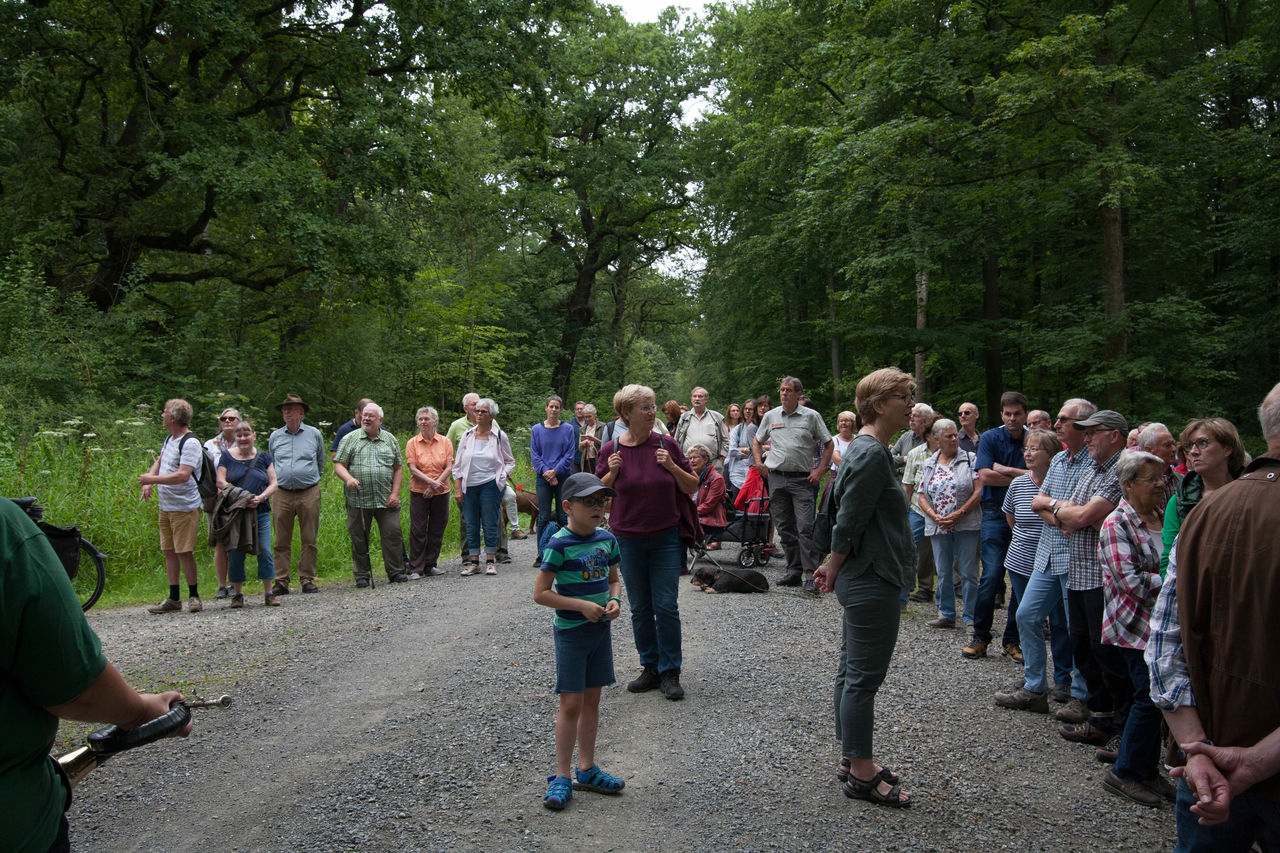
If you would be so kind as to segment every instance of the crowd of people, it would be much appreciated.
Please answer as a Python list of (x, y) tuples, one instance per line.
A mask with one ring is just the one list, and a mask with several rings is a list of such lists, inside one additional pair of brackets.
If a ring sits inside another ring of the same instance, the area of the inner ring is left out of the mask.
[[(1022, 681), (992, 697), (1003, 708), (1055, 715), (1063, 739), (1091, 745), (1108, 764), (1103, 789), (1150, 807), (1177, 797), (1180, 835), (1220, 839), (1209, 826), (1230, 825), (1237, 797), (1246, 797), (1251, 821), (1240, 833), (1274, 831), (1280, 678), (1264, 658), (1263, 622), (1280, 586), (1262, 543), (1268, 514), (1274, 514), (1280, 435), (1280, 385), (1259, 409), (1268, 454), (1250, 462), (1234, 425), (1221, 418), (1194, 418), (1177, 435), (1161, 422), (1137, 425), (1080, 397), (1064, 401), (1055, 420), (1014, 390), (1000, 397), (1000, 425), (982, 432), (978, 405), (962, 401), (953, 420), (914, 398), (911, 376), (888, 367), (860, 381), (853, 410), (838, 413), (834, 436), (791, 375), (779, 382), (779, 406), (766, 394), (714, 411), (705, 388), (692, 388), (688, 407), (671, 400), (659, 408), (652, 388), (631, 384), (615, 393), (609, 420), (580, 400), (566, 420), (564, 400), (552, 394), (529, 439), (538, 509), (539, 601), (557, 607), (557, 630), (581, 627), (564, 601), (579, 598), (566, 578), (566, 535), (589, 539), (588, 520), (607, 525), (611, 538), (583, 606), (589, 624), (615, 617), (609, 565), (625, 587), (640, 671), (627, 690), (683, 698), (678, 580), (696, 537), (723, 530), (736, 494), (750, 487), (764, 492), (785, 561), (779, 585), (835, 593), (843, 609), (843, 640), (834, 693), (835, 732), (841, 745), (839, 772), (846, 795), (897, 808), (911, 804), (895, 773), (874, 759), (872, 743), (874, 698), (892, 656), (901, 614), (910, 600), (934, 604), (933, 629), (966, 631), (963, 658), (983, 659), (996, 639), (995, 612), (1007, 610), (998, 648), (1024, 669)], [(152, 613), (179, 611), (179, 573), (188, 583), (188, 611), (200, 610), (193, 552), (200, 508), (210, 510), (220, 595), (243, 607), (244, 555), (256, 553), (267, 606), (289, 592), (292, 524), (301, 528), (299, 576), (303, 592), (315, 592), (315, 544), (325, 449), (319, 431), (303, 422), (308, 405), (292, 394), (277, 406), (284, 422), (258, 451), (254, 427), (231, 408), (220, 415), (221, 434), (203, 445), (187, 441), (192, 408), (180, 399), (165, 403), (167, 438), (153, 468), (139, 478), (144, 499), (159, 487), (160, 536), (171, 593)], [(336, 475), (343, 481), (356, 587), (371, 585), (368, 534), (377, 521), (388, 582), (441, 574), (442, 538), (453, 504), (461, 510), (462, 574), (497, 574), (510, 536), (521, 536), (510, 479), (516, 463), (510, 437), (497, 423), (498, 403), (473, 393), (462, 399), (464, 414), (441, 436), (435, 408), (417, 411), (418, 432), (403, 446), (382, 427), (383, 410), (364, 399), (327, 449)], [(1240, 555), (1230, 570), (1260, 594), (1227, 601), (1212, 549)], [(1223, 712), (1235, 690), (1258, 701), (1264, 721), (1243, 725)], [(217, 496), (210, 507), (196, 487), (204, 450), (217, 473)], [(407, 554), (400, 533), (399, 503), (405, 461), (409, 466), (410, 532)], [(1159, 770), (1177, 756), (1180, 743), (1188, 758), (1178, 789)], [(1231, 634), (1254, 645), (1225, 651), (1217, 620), (1232, 612)], [(579, 773), (613, 794), (622, 783), (591, 764)], [(554, 780), (561, 808), (570, 778), (564, 759)], [(1178, 564), (1197, 586), (1174, 592)], [(572, 480), (581, 499), (599, 494), (583, 509), (564, 490)], [(1246, 481), (1253, 502), (1242, 510), (1236, 481)], [(583, 706), (571, 703), (561, 711), (575, 727)], [(1160, 726), (1165, 720), (1173, 736), (1167, 756)]]

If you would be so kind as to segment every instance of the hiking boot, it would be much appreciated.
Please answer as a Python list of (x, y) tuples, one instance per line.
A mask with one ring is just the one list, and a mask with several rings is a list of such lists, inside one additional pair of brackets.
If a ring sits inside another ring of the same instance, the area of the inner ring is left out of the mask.
[(232, 588), (229, 586), (218, 586), (215, 596), (215, 600), (220, 600), (229, 598), (232, 593)]
[(954, 629), (956, 624), (954, 619), (940, 616), (926, 622), (928, 627), (943, 629)]
[(679, 681), (680, 670), (674, 669), (660, 673), (660, 689), (664, 696), (669, 700), (680, 700), (684, 698), (685, 692)]
[(277, 596), (267, 592), (264, 596), (264, 606), (281, 606)]
[(1155, 776), (1149, 779), (1143, 781), (1143, 785), (1150, 790), (1165, 799), (1171, 802), (1176, 802), (1177, 788), (1169, 779), (1158, 772)]
[(522, 540), (527, 538), (529, 535), (519, 528), (512, 528), (509, 532), (509, 539)]
[(803, 590), (807, 594), (814, 597), (818, 597), (821, 593), (815, 582), (811, 577), (804, 582)]
[(320, 588), (313, 581), (304, 581), (301, 588), (304, 594), (312, 594), (320, 592)]
[(389, 583), (400, 583), (407, 582), (409, 579), (407, 575), (402, 572), (398, 572), (389, 576)]
[(278, 596), (281, 596), (289, 594), (289, 588), (287, 584), (280, 581), (275, 581), (272, 587), (271, 594)]
[(1112, 736), (1105, 745), (1098, 748), (1095, 752), (1095, 758), (1100, 762), (1108, 764), (1114, 764), (1118, 757), (1118, 751), (1121, 740), (1121, 735), (1117, 734)]
[(160, 614), (181, 611), (182, 607), (180, 602), (174, 599), (166, 598), (159, 603), (148, 607), (147, 611), (153, 614)]
[(916, 602), (928, 602), (934, 598), (930, 592), (918, 590), (908, 595), (908, 600)]
[(188, 600), (188, 612), (193, 613), (200, 612), (203, 608), (202, 602), (198, 596), (190, 596)]
[(659, 687), (662, 682), (655, 667), (649, 666), (644, 666), (643, 670), (637, 678), (627, 684), (627, 691), (634, 693), (640, 693), (649, 691)]
[(367, 578), (358, 578), (355, 582), (355, 588), (360, 589), (369, 588), (370, 584), (370, 580)]
[(1109, 792), (1126, 798), (1132, 801), (1148, 807), (1158, 807), (1161, 803), (1162, 799), (1161, 795), (1151, 790), (1140, 782), (1121, 779), (1110, 769), (1105, 772), (1102, 782), (1102, 787)]
[(1067, 703), (1071, 698), (1071, 687), (1070, 683), (1056, 683), (1053, 687), (1050, 694), (1050, 698), (1057, 703)]
[(1001, 707), (1017, 710), (1024, 710), (1044, 714), (1048, 714), (1048, 702), (1046, 694), (1033, 692), (1020, 685), (1016, 690), (1008, 692), (997, 692), (994, 696), (995, 704)]
[(1073, 742), (1084, 743), (1096, 746), (1105, 746), (1114, 734), (1110, 729), (1103, 729), (1088, 721), (1078, 725), (1064, 725), (1059, 727), (1060, 736), (1066, 740)]
[(777, 586), (794, 587), (798, 587), (802, 585), (802, 574), (798, 572), (789, 572), (777, 581)]
[(1019, 644), (1009, 643), (1003, 646), (1002, 655), (1009, 658), (1020, 665), (1025, 661)]
[(974, 639), (967, 646), (962, 649), (962, 656), (968, 659), (977, 659), (987, 657), (988, 643), (980, 640)]
[(1066, 723), (1079, 724), (1083, 723), (1089, 718), (1089, 712), (1083, 701), (1070, 697), (1064, 706), (1055, 713), (1055, 719)]

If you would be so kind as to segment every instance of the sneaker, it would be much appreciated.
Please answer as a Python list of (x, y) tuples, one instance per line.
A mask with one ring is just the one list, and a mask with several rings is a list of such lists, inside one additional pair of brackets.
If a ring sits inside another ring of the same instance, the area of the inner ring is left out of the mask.
[(402, 572), (398, 572), (389, 576), (389, 583), (403, 583), (409, 580), (408, 576)]
[(229, 606), (234, 609), (244, 608), (245, 604), (245, 599), (243, 594), (237, 594), (231, 597)]
[(264, 596), (264, 605), (273, 607), (280, 606), (280, 602), (277, 596), (267, 592)]
[(302, 585), (302, 592), (305, 594), (312, 594), (320, 592), (318, 585), (311, 581), (304, 581)]
[(229, 586), (218, 586), (215, 596), (215, 600), (220, 600), (229, 598), (232, 593), (232, 588)]
[(188, 600), (188, 612), (195, 613), (202, 611), (203, 607), (201, 600), (198, 596), (191, 596)]
[(802, 574), (798, 572), (789, 572), (776, 582), (776, 586), (799, 587), (802, 585)]
[(480, 567), (478, 562), (468, 562), (460, 573), (463, 576), (472, 576), (478, 574), (480, 571)]
[(805, 593), (811, 596), (816, 597), (820, 596), (821, 592), (812, 578), (808, 578), (804, 583), (803, 589)]
[(1008, 643), (1003, 646), (1002, 655), (1009, 658), (1017, 663), (1022, 664), (1024, 659), (1020, 646), (1018, 644)]
[(174, 599), (167, 598), (158, 603), (147, 608), (148, 612), (155, 614), (160, 614), (181, 611), (182, 607), (180, 602)]
[(948, 618), (940, 616), (926, 622), (927, 626), (934, 628), (945, 629), (954, 629), (956, 625), (954, 618)]
[(485, 574), (489, 576), (496, 576), (498, 573), (496, 567), (494, 563), (487, 563), (485, 570)]
[(1110, 768), (1105, 772), (1102, 782), (1102, 787), (1109, 792), (1126, 798), (1132, 801), (1148, 807), (1157, 807), (1161, 804), (1162, 796), (1151, 790), (1140, 782), (1120, 779)]
[(496, 562), (502, 564), (510, 564), (512, 561), (512, 559), (507, 552), (502, 552), (496, 555)]
[(1058, 703), (1067, 703), (1071, 698), (1070, 690), (1072, 686), (1068, 683), (1056, 683), (1052, 689), (1049, 697)]
[(1111, 737), (1104, 745), (1095, 750), (1095, 758), (1100, 762), (1108, 764), (1114, 764), (1118, 757), (1118, 751), (1121, 740), (1121, 735), (1117, 734)]
[(534, 568), (540, 568), (542, 564), (542, 558), (539, 554), (539, 556), (535, 556), (535, 558), (532, 564)]
[(273, 583), (271, 593), (274, 595), (280, 596), (289, 594), (289, 588), (286, 582), (277, 581)]
[(988, 644), (987, 642), (975, 639), (962, 649), (962, 656), (968, 659), (977, 659), (987, 657)]
[(639, 676), (635, 679), (627, 684), (627, 691), (634, 693), (640, 693), (649, 691), (659, 687), (661, 682), (656, 668), (649, 666), (645, 666)]
[(512, 527), (509, 532), (509, 539), (522, 540), (527, 538), (528, 534), (518, 527)]
[(669, 700), (680, 700), (684, 698), (685, 692), (679, 681), (680, 670), (674, 669), (660, 673), (660, 689), (664, 696)]
[(422, 576), (419, 572), (411, 572), (408, 576), (408, 580), (419, 580)]
[(995, 704), (1001, 707), (1018, 710), (1023, 710), (1044, 714), (1048, 714), (1048, 701), (1045, 693), (1035, 693), (1020, 686), (1015, 690), (1008, 692), (997, 692), (994, 696)]
[(548, 789), (543, 801), (545, 808), (558, 811), (564, 809), (572, 795), (573, 783), (569, 776), (553, 775), (548, 777)]
[(370, 580), (367, 578), (358, 578), (355, 582), (355, 587), (358, 589), (368, 588), (370, 585)]
[(440, 576), (446, 574), (446, 572), (434, 566), (433, 567), (428, 568), (424, 574), (424, 576)]
[(1079, 724), (1083, 723), (1089, 718), (1089, 712), (1083, 701), (1073, 697), (1068, 699), (1065, 705), (1055, 713), (1055, 719), (1066, 723)]

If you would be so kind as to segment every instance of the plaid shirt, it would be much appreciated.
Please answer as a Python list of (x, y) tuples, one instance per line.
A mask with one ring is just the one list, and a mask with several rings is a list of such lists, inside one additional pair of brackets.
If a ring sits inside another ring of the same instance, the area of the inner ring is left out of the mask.
[[(1069, 561), (1068, 590), (1083, 591), (1101, 587), (1103, 583), (1098, 545), (1100, 533), (1092, 525), (1074, 530), (1068, 535)], [(1081, 478), (1070, 498), (1075, 505), (1084, 506), (1094, 497), (1100, 496), (1115, 507), (1122, 501), (1123, 495), (1118, 479), (1114, 473), (1114, 468), (1122, 451), (1118, 451), (1104, 463), (1094, 463)]]
[(1102, 643), (1138, 650), (1145, 648), (1149, 637), (1151, 611), (1161, 584), (1159, 571), (1160, 553), (1155, 544), (1159, 537), (1126, 499), (1122, 501), (1104, 522), (1100, 532), (1099, 556), (1103, 569), (1104, 611), (1101, 635)]
[(401, 450), (395, 437), (384, 429), (372, 440), (362, 428), (346, 434), (339, 446), (334, 461), (346, 465), (350, 474), (360, 483), (360, 489), (344, 489), (347, 508), (372, 509), (385, 508), (392, 491), (394, 471), (402, 466)]
[(912, 486), (912, 492), (910, 506), (920, 513), (919, 502), (919, 496), (922, 485), (923, 464), (930, 456), (927, 443), (921, 443), (906, 454), (902, 480), (903, 484)]
[(1166, 574), (1150, 618), (1150, 634), (1144, 653), (1150, 679), (1150, 695), (1155, 705), (1163, 710), (1173, 711), (1182, 706), (1196, 706), (1195, 699), (1182, 645), (1176, 589), (1177, 558), (1176, 543), (1170, 549)]
[[(1072, 458), (1067, 450), (1061, 451), (1053, 457), (1040, 491), (1051, 498), (1065, 500), (1073, 493), (1080, 479), (1091, 464), (1087, 448), (1083, 447)], [(1033, 570), (1047, 572), (1053, 576), (1067, 574), (1069, 567), (1069, 538), (1056, 526), (1045, 523), (1039, 539), (1033, 561)]]

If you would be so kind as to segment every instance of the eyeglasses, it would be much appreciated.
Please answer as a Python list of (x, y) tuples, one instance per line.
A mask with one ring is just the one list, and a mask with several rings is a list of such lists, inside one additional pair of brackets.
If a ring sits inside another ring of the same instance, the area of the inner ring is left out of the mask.
[(608, 497), (589, 497), (585, 498), (575, 498), (573, 500), (589, 508), (601, 508), (607, 506), (609, 499)]
[(480, 409), (478, 408), (474, 410), (474, 414), (479, 415), (489, 415), (491, 410), (485, 409)]
[(1054, 423), (1066, 423), (1075, 422), (1081, 419), (1080, 418), (1063, 416), (1059, 416), (1055, 419)]
[(1213, 443), (1212, 439), (1202, 437), (1190, 442), (1188, 446), (1188, 450), (1193, 449), (1204, 451), (1206, 449)]
[(219, 421), (222, 422), (231, 422), (236, 421), (239, 419), (235, 416), (220, 416)]
[(655, 404), (647, 404), (640, 406), (636, 407), (639, 412), (646, 413), (652, 413), (657, 411), (657, 408)]

